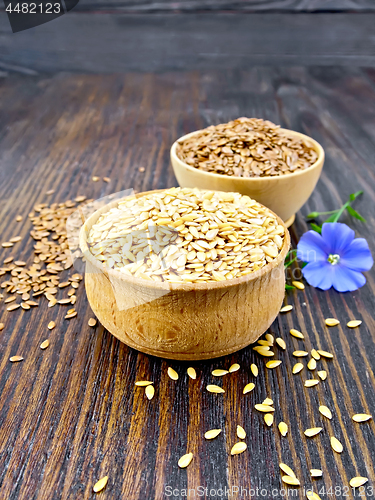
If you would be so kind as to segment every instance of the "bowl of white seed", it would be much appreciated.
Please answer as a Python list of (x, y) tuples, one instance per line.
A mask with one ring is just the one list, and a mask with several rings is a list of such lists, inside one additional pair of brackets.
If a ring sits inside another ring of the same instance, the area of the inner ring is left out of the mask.
[(267, 208), (245, 195), (186, 188), (172, 188), (136, 194), (110, 203), (91, 215), (83, 225), (80, 234), (80, 247), (86, 262), (85, 280), (87, 296), (93, 311), (105, 328), (124, 343), (140, 351), (160, 357), (185, 360), (215, 358), (238, 350), (256, 341), (273, 322), (279, 311), (285, 292), (284, 260), (290, 245), (289, 233), (281, 219)]
[(288, 228), (293, 222), (296, 213), (309, 198), (319, 178), (324, 162), (324, 150), (317, 141), (301, 133), (281, 128), (271, 122), (255, 118), (240, 118), (233, 121), (199, 130), (180, 137), (172, 146), (170, 155), (174, 172), (180, 186), (185, 187), (235, 192), (247, 195), (266, 206), (279, 215)]

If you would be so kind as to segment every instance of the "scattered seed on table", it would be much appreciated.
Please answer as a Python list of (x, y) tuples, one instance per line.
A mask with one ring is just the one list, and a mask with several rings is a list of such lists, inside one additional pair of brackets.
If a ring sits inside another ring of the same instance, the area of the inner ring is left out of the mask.
[(324, 381), (327, 377), (327, 372), (324, 370), (320, 370), (322, 371), (318, 371), (317, 373), (320, 379)]
[(250, 368), (253, 375), (256, 377), (258, 376), (258, 371), (259, 373), (257, 365), (253, 363)]
[(20, 241), (21, 241), (22, 237), (21, 239), (21, 236), (15, 236), (17, 237), (12, 237), (9, 241), (12, 243), (16, 243)]
[(257, 345), (252, 349), (255, 350), (256, 352), (263, 351), (268, 351), (270, 350), (270, 346), (268, 342), (266, 341), (258, 341), (259, 345)]
[(11, 263), (12, 262), (14, 258), (11, 256), (7, 258), (2, 262), (5, 264)]
[(92, 181), (95, 182), (99, 181), (99, 177), (97, 176), (92, 176)]
[(50, 330), (54, 329), (56, 325), (54, 321), (50, 321), (47, 327), (48, 327), (49, 331)]
[(229, 371), (228, 370), (220, 369), (216, 369), (212, 371), (212, 375), (215, 376), (223, 376), (229, 373)]
[(255, 384), (253, 383), (248, 383), (244, 388), (243, 390), (243, 394), (246, 394), (250, 392), (255, 388)]
[(268, 405), (260, 404), (256, 404), (255, 407), (255, 409), (261, 412), (267, 413), (272, 412), (276, 411), (275, 410), (274, 408)]
[(321, 500), (321, 498), (318, 494), (314, 492), (309, 490), (310, 491), (306, 491), (306, 497), (310, 500)]
[(222, 431), (222, 429), (214, 429), (207, 431), (204, 435), (205, 439), (210, 440), (216, 438)]
[(147, 385), (145, 389), (145, 393), (146, 397), (150, 400), (154, 397), (155, 390), (153, 385)]
[(355, 328), (361, 325), (362, 323), (362, 321), (360, 320), (352, 320), (348, 322), (347, 325), (350, 328)]
[(329, 419), (332, 419), (332, 413), (330, 409), (326, 406), (322, 405), (319, 407), (319, 411), (321, 414)]
[(224, 393), (225, 391), (224, 389), (216, 385), (211, 385), (207, 385), (207, 387), (206, 388), (208, 392), (215, 393)]
[(239, 425), (237, 425), (237, 437), (240, 439), (245, 439), (246, 437), (246, 431)]
[(288, 427), (286, 423), (284, 422), (280, 422), (278, 425), (279, 432), (280, 432), (283, 437), (285, 437), (287, 435), (288, 431)]
[(8, 248), (13, 247), (13, 243), (9, 242), (3, 242), (2, 245), (3, 248)]
[(258, 354), (259, 354), (265, 357), (270, 357), (274, 356), (274, 352), (269, 350), (269, 348), (259, 346), (258, 350), (255, 346), (255, 348), (252, 348), (258, 352)]
[(236, 363), (234, 364), (232, 364), (229, 369), (229, 373), (232, 373), (239, 370), (240, 369), (240, 365)]
[(273, 347), (273, 343), (270, 342), (266, 340), (260, 339), (262, 340), (258, 340), (258, 344), (261, 346), (266, 347), (268, 347), (268, 350), (272, 345)]
[(296, 288), (300, 290), (304, 290), (305, 289), (305, 285), (302, 282), (298, 281), (292, 281), (292, 285), (296, 287)]
[(231, 455), (234, 455), (239, 454), (243, 452), (247, 449), (247, 445), (245, 442), (241, 441), (242, 442), (238, 442), (232, 447), (231, 451)]
[(179, 377), (177, 372), (171, 367), (168, 367), (167, 373), (169, 377), (173, 380), (178, 380)]
[(71, 303), (71, 298), (64, 298), (66, 299), (61, 299), (56, 302), (61, 305), (66, 305)]
[(284, 350), (286, 349), (286, 344), (284, 340), (282, 338), (278, 337), (277, 339), (276, 337), (276, 342), (279, 346), (281, 348)]
[(269, 398), (267, 398), (261, 403), (264, 405), (272, 406), (273, 404), (273, 400)]
[(4, 303), (10, 303), (16, 300), (16, 296), (11, 296), (4, 300)]
[(294, 373), (292, 374), (297, 374), (302, 371), (302, 370), (304, 367), (305, 366), (301, 363), (296, 363), (293, 367), (292, 372)]
[(354, 414), (352, 418), (354, 421), (359, 423), (368, 421), (369, 420), (373, 417), (372, 416), (368, 414)]
[(368, 482), (368, 478), (364, 477), (355, 477), (351, 479), (349, 483), (352, 488), (356, 488), (360, 487), (366, 483)]
[(19, 362), (23, 360), (24, 358), (21, 356), (15, 355), (17, 356), (14, 356), (10, 357), (10, 361), (13, 362)]
[(193, 453), (189, 453), (184, 455), (179, 459), (178, 464), (178, 466), (181, 468), (186, 468), (191, 462), (193, 458)]
[(343, 451), (343, 446), (339, 440), (335, 437), (333, 435), (330, 439), (331, 444), (332, 448), (335, 452), (340, 453)]
[(47, 348), (49, 345), (49, 340), (47, 339), (40, 344), (40, 348), (43, 350)]
[(94, 318), (90, 318), (88, 321), (88, 326), (93, 327), (95, 327), (97, 323), (97, 320)]
[(311, 469), (310, 471), (311, 477), (322, 477), (323, 473), (322, 470), (318, 469)]
[(187, 372), (188, 376), (192, 379), (196, 379), (196, 371), (193, 367), (189, 367), (187, 370)]
[(108, 476), (105, 476), (97, 482), (93, 487), (93, 491), (96, 493), (97, 493), (103, 490), (107, 484), (108, 480)]
[(320, 433), (321, 432), (323, 428), (319, 427), (315, 427), (317, 428), (310, 428), (305, 430), (304, 433), (307, 437), (313, 437)]
[(53, 189), (51, 189), (45, 192), (47, 193), (44, 194), (49, 195), (54, 194), (55, 190)]
[(280, 360), (271, 360), (266, 363), (266, 367), (270, 369), (276, 368), (278, 366), (283, 362)]
[(320, 361), (320, 356), (316, 349), (312, 349), (311, 351), (311, 355), (314, 359), (318, 361), (319, 359)]
[(285, 313), (290, 311), (294, 308), (293, 307), (292, 305), (287, 305), (283, 307), (282, 307), (279, 312), (281, 313)]
[(24, 310), (28, 310), (30, 309), (30, 305), (26, 304), (28, 303), (23, 302), (20, 304), (22, 309)]
[(300, 350), (296, 350), (298, 351), (294, 351), (293, 354), (296, 357), (304, 357), (308, 355), (308, 352)]
[(269, 341), (272, 346), (274, 342), (274, 338), (273, 335), (272, 335), (268, 333), (268, 334), (265, 335), (266, 341), (267, 339), (268, 343)]
[(300, 482), (297, 478), (291, 477), (287, 475), (283, 476), (282, 477), (282, 481), (287, 484), (293, 486), (300, 486)]
[(264, 416), (264, 420), (267, 426), (271, 426), (273, 423), (274, 419), (273, 414), (269, 413), (266, 413)]
[(296, 476), (293, 470), (287, 465), (283, 463), (280, 463), (279, 466), (282, 471), (287, 475), (291, 477), (296, 478)]
[(103, 181), (107, 183), (108, 183), (112, 180), (108, 177), (103, 177)]
[(69, 313), (64, 316), (64, 319), (70, 319), (76, 316), (77, 315), (77, 311), (76, 311)]
[(0, 331), (2, 331), (3, 330), (5, 325), (3, 324), (5, 323), (0, 323)]
[(7, 311), (12, 311), (18, 309), (20, 306), (20, 304), (12, 304), (12, 305), (7, 307)]
[(138, 171), (141, 173), (144, 173), (145, 172), (145, 168), (143, 167), (139, 167)]
[(330, 353), (326, 351), (320, 350), (318, 350), (318, 353), (323, 357), (331, 359), (333, 358), (333, 354)]
[(325, 324), (328, 326), (333, 327), (331, 326), (336, 326), (341, 322), (335, 318), (326, 318), (325, 320)]
[(144, 381), (139, 381), (135, 382), (135, 385), (141, 387), (146, 387), (154, 383), (152, 381), (148, 381), (146, 380)]
[(304, 386), (310, 388), (308, 387), (312, 387), (318, 384), (319, 382), (319, 380), (315, 379), (310, 379), (305, 381)]
[(18, 215), (15, 220), (17, 221), (15, 222), (21, 222), (23, 218), (21, 215)]
[(298, 338), (303, 340), (305, 338), (303, 334), (299, 331), (295, 329), (291, 329), (290, 332), (290, 333), (293, 337)]
[(312, 371), (316, 369), (317, 364), (315, 359), (313, 358), (311, 358), (308, 363), (307, 366), (308, 369)]

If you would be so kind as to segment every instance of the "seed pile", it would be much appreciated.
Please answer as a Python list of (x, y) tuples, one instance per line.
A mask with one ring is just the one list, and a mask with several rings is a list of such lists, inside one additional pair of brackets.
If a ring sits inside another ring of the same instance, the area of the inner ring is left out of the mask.
[(262, 268), (277, 257), (283, 245), (285, 230), (269, 210), (247, 196), (243, 196), (238, 193), (229, 193), (176, 188), (137, 197), (131, 197), (119, 202), (117, 207), (102, 215), (92, 227), (87, 240), (92, 254), (109, 269), (114, 269), (129, 275), (148, 280), (174, 282), (198, 282), (221, 281), (240, 277)]
[[(0, 276), (8, 274), (9, 278), (1, 283), (0, 287), (11, 295), (3, 302), (11, 303), (6, 310), (11, 311), (21, 308), (25, 310), (38, 306), (40, 302), (33, 300), (43, 295), (48, 301), (48, 306), (52, 307), (56, 305), (74, 305), (76, 301), (76, 291), (82, 278), (81, 274), (75, 273), (65, 280), (61, 282), (59, 273), (70, 269), (73, 265), (67, 241), (66, 224), (67, 219), (76, 209), (77, 205), (85, 200), (85, 196), (78, 196), (75, 201), (69, 200), (64, 203), (40, 204), (34, 206), (34, 210), (29, 214), (29, 218), (33, 225), (30, 235), (34, 240), (34, 258), (32, 264), (27, 267), (26, 262), (9, 257), (3, 261), (3, 265), (0, 269)], [(66, 318), (74, 317), (77, 313), (73, 307), (68, 313)], [(68, 287), (66, 295), (58, 299), (58, 292)], [(53, 329), (55, 323), (51, 322), (48, 327)], [(17, 238), (12, 238), (9, 242), (13, 241)]]
[(317, 160), (318, 156), (311, 143), (293, 136), (281, 130), (279, 126), (269, 121), (253, 118), (239, 118), (233, 121), (204, 129), (177, 144), (176, 153), (178, 158), (191, 166), (204, 171), (231, 176), (246, 177), (256, 177), (279, 176), (307, 169)]

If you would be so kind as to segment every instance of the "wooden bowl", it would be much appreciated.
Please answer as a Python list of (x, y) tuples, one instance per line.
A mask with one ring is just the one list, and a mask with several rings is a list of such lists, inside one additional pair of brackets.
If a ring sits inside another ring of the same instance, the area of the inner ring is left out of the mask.
[[(93, 311), (105, 328), (121, 341), (131, 347), (148, 354), (161, 357), (182, 360), (200, 360), (222, 356), (236, 351), (256, 341), (272, 323), (279, 312), (285, 293), (285, 281), (284, 262), (290, 243), (289, 232), (286, 230), (283, 246), (278, 256), (263, 268), (248, 275), (227, 281), (204, 283), (174, 283), (156, 282), (125, 275), (118, 271), (104, 269), (102, 263), (93, 256), (88, 248), (86, 236), (101, 214), (116, 206), (119, 200), (115, 200), (92, 214), (81, 228), (80, 237), (80, 247), (86, 259), (85, 285), (88, 299)], [(150, 192), (135, 195), (141, 196)], [(283, 224), (280, 218), (278, 223)]]
[(285, 129), (281, 129), (289, 135), (308, 141), (319, 155), (317, 161), (309, 168), (280, 176), (247, 178), (217, 174), (200, 170), (187, 164), (178, 158), (176, 152), (177, 143), (182, 141), (200, 132), (199, 130), (181, 137), (172, 145), (170, 153), (171, 161), (174, 173), (180, 186), (185, 187), (222, 191), (237, 192), (249, 196), (270, 209), (282, 218), (287, 228), (294, 222), (295, 214), (309, 198), (316, 185), (323, 167), (325, 155), (322, 146), (315, 140), (301, 133)]

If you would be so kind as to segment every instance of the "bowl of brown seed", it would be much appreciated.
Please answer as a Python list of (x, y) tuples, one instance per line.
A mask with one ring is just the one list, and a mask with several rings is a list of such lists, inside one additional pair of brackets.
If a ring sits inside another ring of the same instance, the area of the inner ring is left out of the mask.
[(290, 244), (289, 233), (281, 219), (270, 210), (249, 197), (237, 193), (206, 191), (187, 188), (173, 188), (141, 193), (111, 202), (94, 213), (85, 221), (80, 233), (80, 247), (85, 257), (86, 267), (85, 281), (88, 300), (99, 321), (118, 339), (137, 350), (160, 357), (185, 360), (214, 358), (234, 352), (257, 340), (273, 322), (278, 313), (285, 294), (284, 260)]
[(219, 191), (237, 192), (249, 196), (278, 214), (288, 227), (293, 223), (296, 213), (309, 198), (319, 178), (324, 162), (324, 151), (320, 144), (310, 137), (294, 131), (281, 128), (271, 122), (254, 118), (240, 118), (233, 121), (199, 130), (181, 137), (171, 147), (171, 161), (176, 178), (181, 187), (196, 187), (202, 189), (213, 189)]

